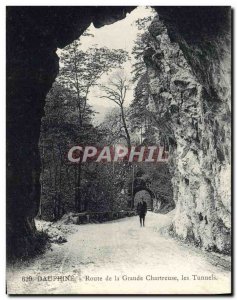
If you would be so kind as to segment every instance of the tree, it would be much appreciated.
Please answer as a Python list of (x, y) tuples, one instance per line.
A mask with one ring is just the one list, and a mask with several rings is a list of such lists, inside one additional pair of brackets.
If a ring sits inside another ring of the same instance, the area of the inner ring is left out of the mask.
[(133, 81), (134, 83), (138, 81), (142, 76), (147, 73), (147, 67), (144, 61), (144, 53), (147, 48), (149, 48), (151, 40), (151, 37), (148, 31), (143, 33), (139, 33), (135, 42), (135, 44), (132, 51), (132, 54), (135, 60), (132, 67), (133, 67), (132, 73), (133, 75)]
[(154, 129), (151, 124), (155, 122), (153, 122), (151, 114), (147, 108), (152, 97), (150, 89), (149, 82), (148, 68), (145, 62), (144, 57), (147, 50), (151, 48), (152, 44), (153, 38), (148, 30), (148, 27), (152, 20), (154, 16), (148, 16), (150, 17), (141, 18), (136, 21), (136, 25), (140, 32), (137, 36), (132, 52), (133, 57), (135, 61), (133, 64), (133, 68), (132, 72), (133, 76), (133, 81), (136, 85), (134, 91), (134, 97), (132, 102), (130, 106), (130, 118), (132, 121), (132, 132), (139, 131), (140, 133), (140, 139), (141, 143), (145, 142), (150, 143), (154, 138)]
[[(74, 114), (77, 118), (77, 122), (79, 126), (78, 131), (81, 133), (80, 138), (80, 142), (85, 142), (85, 138), (89, 137), (91, 127), (88, 118), (93, 113), (88, 104), (88, 98), (91, 87), (95, 86), (98, 82), (98, 81), (104, 73), (108, 73), (112, 69), (120, 66), (127, 60), (128, 55), (126, 51), (119, 49), (97, 48), (96, 46), (85, 51), (80, 50), (80, 42), (77, 40), (65, 48), (64, 49), (61, 56), (61, 68), (59, 76), (56, 80), (69, 89), (71, 94), (71, 105), (74, 106)], [(77, 211), (81, 211), (81, 194), (80, 190), (81, 186), (81, 177), (82, 167), (80, 162), (75, 169), (75, 207)]]
[(117, 75), (117, 76), (110, 80), (108, 84), (109, 85), (101, 85), (101, 88), (104, 93), (100, 98), (104, 98), (115, 103), (119, 107), (121, 115), (122, 125), (123, 123), (123, 128), (125, 132), (125, 136), (127, 143), (128, 148), (131, 148), (131, 141), (130, 134), (128, 128), (126, 119), (124, 103), (125, 103), (126, 95), (129, 85), (128, 80), (124, 77), (120, 75)]
[(77, 39), (73, 43), (64, 48), (61, 57), (61, 65), (62, 65), (59, 76), (57, 80), (62, 84), (69, 88), (74, 95), (75, 102), (78, 112), (78, 120), (80, 125), (82, 126), (85, 113), (87, 107), (87, 103), (88, 97), (91, 87), (96, 85), (98, 80), (104, 73), (108, 73), (112, 69), (120, 66), (127, 60), (128, 56), (127, 52), (121, 49), (112, 50), (105, 47), (101, 48), (90, 48), (86, 51), (82, 51), (80, 48), (80, 43)]
[(52, 88), (47, 96), (45, 110), (45, 116), (42, 123), (40, 145), (41, 154), (43, 165), (41, 180), (43, 184), (42, 198), (53, 218), (56, 219), (60, 218), (65, 206), (76, 211), (81, 211), (85, 207), (81, 191), (86, 189), (86, 180), (88, 166), (80, 164), (69, 164), (66, 159), (66, 155), (70, 145), (83, 144), (92, 144), (96, 141), (101, 140), (102, 131), (92, 125), (92, 119), (95, 112), (88, 103), (88, 99), (91, 88), (97, 84), (102, 75), (119, 66), (128, 58), (127, 52), (120, 49), (116, 50), (104, 48), (91, 48), (86, 51), (81, 51), (79, 41), (75, 41), (61, 51), (60, 72)]
[(67, 158), (67, 153), (72, 145), (77, 145), (78, 141), (87, 144), (91, 144), (98, 140), (102, 140), (102, 132), (91, 124), (91, 119), (92, 111), (88, 108), (85, 114), (82, 128), (78, 123), (77, 115), (75, 111), (74, 101), (69, 89), (59, 84), (59, 82), (55, 82), (46, 99), (45, 116), (42, 120), (40, 143), (39, 145), (41, 154), (42, 165), (41, 182), (42, 186), (41, 209), (41, 214), (49, 219), (59, 219), (65, 211), (79, 211), (85, 207), (84, 202), (84, 198), (81, 198), (81, 190), (85, 191), (86, 180), (87, 176), (90, 172), (88, 166), (68, 163)]

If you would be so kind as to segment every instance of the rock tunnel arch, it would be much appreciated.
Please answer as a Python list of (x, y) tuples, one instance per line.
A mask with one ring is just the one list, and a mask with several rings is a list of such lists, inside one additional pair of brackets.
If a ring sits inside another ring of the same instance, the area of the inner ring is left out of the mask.
[(148, 210), (153, 211), (153, 202), (155, 198), (155, 194), (148, 188), (139, 188), (135, 190), (134, 189), (133, 200), (133, 207), (136, 208), (139, 201), (143, 200), (146, 201), (148, 209)]
[[(40, 157), (38, 147), (40, 132), (41, 119), (44, 113), (45, 98), (57, 75), (59, 66), (56, 50), (59, 47), (64, 47), (80, 36), (92, 22), (98, 27), (111, 23), (123, 18), (136, 7), (129, 6), (121, 7), (27, 7), (21, 6), (17, 7), (7, 7), (7, 109), (7, 219), (8, 223), (7, 230), (7, 251), (9, 257), (24, 257), (36, 249), (36, 238), (34, 220), (38, 210), (40, 195)], [(204, 70), (199, 67), (200, 61), (191, 58), (198, 56), (192, 47), (201, 49), (206, 42), (210, 43), (217, 50), (218, 41), (222, 38), (225, 46), (228, 42), (225, 37), (226, 30), (230, 28), (230, 19), (229, 10), (216, 7), (154, 7), (167, 27), (170, 37), (179, 44), (192, 69), (201, 82), (205, 84), (210, 92), (215, 91), (216, 80), (210, 81), (213, 76), (211, 67)], [(214, 62), (209, 60), (208, 53), (204, 53), (204, 59), (210, 67)]]

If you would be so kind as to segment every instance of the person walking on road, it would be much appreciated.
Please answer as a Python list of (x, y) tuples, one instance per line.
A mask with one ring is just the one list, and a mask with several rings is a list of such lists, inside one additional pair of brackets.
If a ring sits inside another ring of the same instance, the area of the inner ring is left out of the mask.
[(145, 227), (145, 218), (147, 211), (147, 205), (146, 201), (144, 201), (143, 197), (142, 199), (137, 205), (137, 212), (139, 216), (140, 222), (140, 224), (141, 228), (142, 226)]

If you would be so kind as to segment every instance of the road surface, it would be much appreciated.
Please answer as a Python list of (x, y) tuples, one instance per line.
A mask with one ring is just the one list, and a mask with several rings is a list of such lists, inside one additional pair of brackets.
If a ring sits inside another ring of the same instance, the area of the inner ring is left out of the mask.
[(209, 256), (200, 250), (182, 243), (168, 236), (162, 236), (159, 230), (169, 224), (172, 214), (162, 215), (149, 212), (146, 219), (146, 227), (140, 228), (138, 217), (131, 217), (100, 224), (74, 225), (77, 231), (67, 237), (68, 242), (61, 244), (53, 244), (51, 250), (47, 250), (43, 255), (26, 264), (19, 265), (8, 269), (7, 275), (8, 279), (8, 294), (22, 294), (26, 293), (35, 294), (77, 294), (90, 293), (135, 294), (139, 293), (144, 294), (200, 293), (204, 294), (213, 293), (230, 293), (230, 272), (225, 268), (213, 264)]

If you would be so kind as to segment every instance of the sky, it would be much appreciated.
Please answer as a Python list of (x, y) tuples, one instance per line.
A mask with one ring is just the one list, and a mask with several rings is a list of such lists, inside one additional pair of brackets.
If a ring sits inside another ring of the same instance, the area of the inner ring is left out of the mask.
[[(118, 21), (113, 24), (104, 26), (100, 28), (95, 28), (92, 23), (88, 29), (88, 33), (93, 34), (93, 37), (89, 36), (80, 36), (81, 48), (82, 50), (86, 50), (94, 45), (98, 45), (95, 47), (107, 47), (111, 49), (122, 49), (128, 51), (129, 55), (131, 56), (132, 49), (137, 36), (140, 31), (135, 24), (136, 19), (147, 17), (155, 14), (153, 10), (144, 6), (139, 6), (129, 14), (128, 12), (125, 19)], [(108, 100), (99, 98), (102, 94), (99, 87), (93, 87), (90, 92), (89, 97), (88, 103), (98, 112), (95, 117), (95, 122), (99, 123), (103, 120), (104, 116), (111, 108), (116, 107), (116, 104)], [(127, 61), (123, 66), (124, 72), (127, 78), (131, 80), (132, 61)], [(131, 88), (127, 93), (125, 104), (127, 106), (130, 104), (133, 98), (133, 89)], [(103, 75), (99, 83), (104, 83), (117, 71), (115, 70), (110, 73)], [(60, 48), (58, 54), (60, 58)]]

